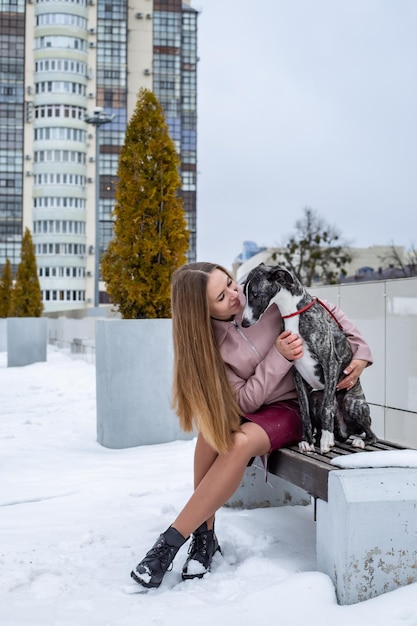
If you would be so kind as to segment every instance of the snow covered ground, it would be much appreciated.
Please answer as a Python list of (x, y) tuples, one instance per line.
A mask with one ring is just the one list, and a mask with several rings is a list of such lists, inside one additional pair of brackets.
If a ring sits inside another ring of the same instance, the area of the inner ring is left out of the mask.
[(0, 353), (1, 424), (0, 433), (0, 556), (0, 625), (7, 626), (186, 626), (278, 624), (289, 626), (317, 626), (330, 623), (340, 626), (417, 626), (417, 583), (354, 606), (338, 606), (330, 578), (315, 571), (315, 531), (312, 507), (287, 507), (253, 510), (219, 510), (216, 525), (224, 556), (217, 556), (211, 573), (201, 580), (181, 582), (180, 574), (188, 546), (182, 548), (159, 589), (143, 593), (130, 579), (130, 571), (152, 545), (161, 531), (166, 529), (191, 493), (194, 440), (120, 450), (108, 450), (96, 443), (95, 366), (50, 349), (47, 362), (19, 368), (7, 368), (6, 353)]

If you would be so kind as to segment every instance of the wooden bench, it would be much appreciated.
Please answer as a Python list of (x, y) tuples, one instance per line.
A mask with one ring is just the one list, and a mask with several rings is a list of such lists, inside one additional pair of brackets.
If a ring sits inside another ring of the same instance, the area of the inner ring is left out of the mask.
[(271, 454), (268, 462), (269, 484), (265, 484), (265, 474), (258, 461), (248, 468), (240, 488), (229, 502), (230, 506), (256, 507), (310, 504), (314, 499), (314, 514), (316, 533), (317, 570), (329, 576), (334, 585), (337, 599), (340, 604), (353, 604), (417, 581), (417, 463), (411, 467), (391, 466), (389, 462), (383, 467), (362, 467), (344, 469), (330, 463), (334, 457), (364, 452), (402, 451), (405, 447), (388, 441), (381, 440), (364, 449), (352, 448), (350, 444), (337, 444), (329, 453), (321, 454), (319, 448), (309, 453), (301, 452), (297, 445), (282, 449)]
[(397, 450), (405, 449), (401, 445), (387, 441), (379, 440), (375, 444), (368, 446), (364, 449), (354, 448), (348, 443), (339, 443), (328, 453), (322, 454), (317, 446), (314, 452), (305, 453), (299, 450), (298, 446), (294, 446), (275, 451), (269, 456), (268, 471), (272, 474), (281, 478), (303, 489), (315, 499), (319, 498), (328, 502), (328, 484), (329, 472), (338, 468), (330, 463), (333, 458), (343, 455), (366, 451), (372, 452), (374, 451)]

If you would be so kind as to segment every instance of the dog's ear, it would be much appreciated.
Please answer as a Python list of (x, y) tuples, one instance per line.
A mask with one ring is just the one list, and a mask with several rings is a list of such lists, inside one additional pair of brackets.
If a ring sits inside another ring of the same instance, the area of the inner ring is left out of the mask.
[(291, 284), (293, 283), (293, 279), (292, 275), (289, 271), (284, 268), (280, 266), (271, 266), (271, 275), (274, 280), (276, 280), (282, 284)]

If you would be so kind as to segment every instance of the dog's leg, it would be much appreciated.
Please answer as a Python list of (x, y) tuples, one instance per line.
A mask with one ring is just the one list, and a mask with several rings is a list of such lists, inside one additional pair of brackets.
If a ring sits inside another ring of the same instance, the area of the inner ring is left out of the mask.
[(359, 388), (360, 394), (361, 394), (360, 411), (359, 410), (360, 415), (359, 422), (362, 427), (365, 434), (364, 446), (374, 444), (377, 440), (376, 436), (372, 430), (371, 425), (370, 407), (366, 400), (359, 379), (356, 384)]
[(352, 391), (356, 390), (358, 396), (356, 400), (356, 420), (360, 428), (365, 434), (365, 439), (361, 438), (361, 443), (360, 445), (356, 439), (353, 440), (352, 445), (354, 447), (361, 447), (363, 448), (367, 445), (372, 445), (377, 441), (377, 437), (372, 430), (371, 425), (370, 407), (365, 398), (359, 380)]
[(343, 443), (347, 441), (350, 435), (349, 430), (344, 418), (345, 413), (344, 410), (344, 397), (345, 391), (337, 391), (335, 398), (335, 411), (334, 428), (334, 432), (335, 440), (339, 442)]
[[(343, 417), (348, 429), (349, 434), (353, 436), (352, 447), (363, 448), (376, 442), (377, 438), (371, 428), (370, 406), (367, 402), (359, 380), (354, 387), (344, 392), (342, 406)], [(365, 433), (365, 437), (361, 436)]]
[(337, 364), (333, 367), (328, 367), (327, 374), (325, 370), (323, 371), (325, 380), (323, 394), (323, 401), (321, 409), (321, 416), (322, 432), (320, 442), (320, 450), (322, 454), (328, 453), (335, 444), (334, 437), (335, 406), (336, 404), (335, 397), (337, 381)]
[(314, 451), (314, 443), (310, 413), (308, 389), (306, 383), (296, 369), (294, 367), (294, 378), (300, 406), (300, 410), (302, 421), (302, 429), (303, 433), (301, 442), (298, 443), (300, 451), (307, 452)]
[(312, 390), (309, 394), (309, 398), (310, 418), (312, 426), (312, 430), (315, 443), (320, 441), (321, 437), (322, 430), (321, 419), (321, 413), (323, 390)]

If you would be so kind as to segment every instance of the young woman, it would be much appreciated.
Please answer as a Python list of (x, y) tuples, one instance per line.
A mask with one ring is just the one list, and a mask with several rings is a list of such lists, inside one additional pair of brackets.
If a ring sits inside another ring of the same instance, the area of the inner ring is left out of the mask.
[[(180, 547), (192, 536), (191, 544), (182, 573), (183, 579), (201, 577), (209, 571), (213, 556), (220, 548), (214, 529), (214, 513), (229, 499), (238, 488), (249, 461), (254, 457), (267, 455), (272, 451), (301, 441), (301, 422), (291, 368), (294, 361), (303, 356), (302, 339), (296, 334), (282, 330), (282, 319), (277, 307), (271, 306), (256, 325), (243, 329), (240, 324), (245, 295), (225, 268), (211, 263), (199, 262), (183, 266), (174, 273), (172, 281), (172, 305), (174, 360), (173, 403), (184, 431), (190, 432), (195, 429), (198, 433), (194, 458), (194, 493), (178, 516), (131, 573), (133, 580), (146, 587), (158, 587)], [(329, 305), (334, 315), (344, 328), (355, 356), (345, 371), (346, 376), (338, 385), (338, 389), (346, 389), (355, 384), (364, 368), (372, 362), (371, 351), (356, 328), (339, 308)]]

